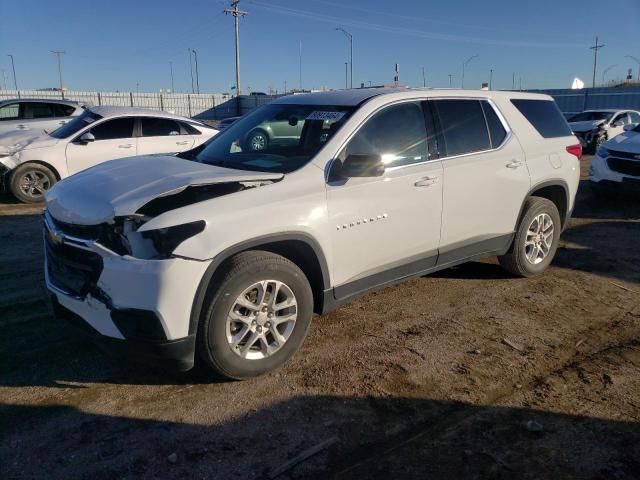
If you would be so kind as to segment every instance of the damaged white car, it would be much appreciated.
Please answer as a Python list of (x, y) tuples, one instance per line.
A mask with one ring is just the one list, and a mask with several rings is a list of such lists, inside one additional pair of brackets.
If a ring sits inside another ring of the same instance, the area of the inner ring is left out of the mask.
[[(322, 314), (369, 291), (482, 256), (498, 255), (504, 268), (519, 276), (541, 274), (553, 259), (562, 229), (570, 216), (578, 184), (580, 148), (553, 100), (548, 96), (508, 92), (389, 89), (360, 89), (283, 97), (246, 115), (203, 146), (176, 156), (146, 156), (103, 163), (59, 182), (46, 196), (45, 224), (46, 280), (57, 313), (89, 331), (100, 344), (166, 368), (189, 369), (197, 356), (222, 377), (242, 379), (275, 369), (293, 355), (303, 342), (314, 312)], [(297, 134), (295, 141), (268, 142), (255, 150), (255, 129), (285, 121)]]
[(625, 126), (640, 123), (640, 112), (629, 110), (603, 109), (605, 110), (589, 110), (579, 113), (568, 118), (569, 125), (576, 136), (580, 141), (582, 146), (585, 151), (595, 152), (600, 145), (618, 135), (623, 133)]

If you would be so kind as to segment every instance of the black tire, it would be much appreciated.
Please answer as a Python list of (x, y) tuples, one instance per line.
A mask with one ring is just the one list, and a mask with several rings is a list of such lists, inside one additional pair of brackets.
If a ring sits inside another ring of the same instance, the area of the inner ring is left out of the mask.
[(9, 182), (9, 186), (12, 193), (17, 199), (24, 203), (38, 203), (44, 201), (44, 195), (57, 181), (57, 177), (51, 169), (43, 165), (35, 163), (26, 163), (13, 170), (10, 176)]
[[(557, 208), (554, 203), (547, 199), (533, 196), (526, 199), (524, 210), (520, 221), (512, 244), (508, 252), (504, 255), (498, 257), (500, 265), (507, 271), (517, 276), (524, 277), (532, 277), (541, 274), (549, 265), (553, 259), (556, 252), (562, 227), (561, 219)], [(538, 216), (545, 213), (549, 216), (553, 224), (553, 228), (552, 243), (547, 255), (539, 263), (535, 264), (527, 258), (527, 250), (525, 243), (527, 236), (527, 231), (534, 221)]]
[(268, 148), (269, 142), (269, 137), (267, 133), (263, 130), (256, 130), (251, 132), (248, 138), (248, 149), (252, 151), (262, 151)]
[[(255, 377), (275, 369), (287, 361), (299, 348), (303, 342), (309, 327), (313, 312), (313, 297), (311, 288), (305, 275), (295, 264), (283, 257), (269, 252), (259, 251), (250, 251), (238, 254), (223, 264), (213, 278), (203, 308), (204, 313), (198, 326), (196, 350), (199, 357), (217, 374), (227, 379), (237, 380)], [(244, 290), (255, 283), (265, 280), (274, 280), (282, 282), (288, 286), (295, 297), (297, 304), (297, 317), (292, 331), (279, 350), (269, 356), (259, 359), (250, 359), (244, 358), (234, 351), (227, 338), (227, 316)]]

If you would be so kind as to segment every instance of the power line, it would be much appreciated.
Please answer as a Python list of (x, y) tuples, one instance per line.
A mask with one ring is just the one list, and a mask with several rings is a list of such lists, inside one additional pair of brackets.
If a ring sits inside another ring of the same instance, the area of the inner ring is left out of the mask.
[(239, 17), (243, 17), (249, 14), (247, 11), (243, 11), (238, 9), (238, 5), (240, 2), (240, 0), (231, 0), (231, 8), (225, 9), (224, 12), (233, 16), (234, 18), (235, 35), (236, 77), (236, 96), (240, 95), (241, 91), (240, 78), (240, 58), (239, 35)]
[(595, 42), (594, 46), (590, 47), (590, 49), (594, 50), (594, 57), (593, 78), (592, 85), (594, 89), (596, 86), (596, 75), (597, 67), (598, 51), (606, 45), (602, 44), (598, 44), (598, 37), (596, 36)]

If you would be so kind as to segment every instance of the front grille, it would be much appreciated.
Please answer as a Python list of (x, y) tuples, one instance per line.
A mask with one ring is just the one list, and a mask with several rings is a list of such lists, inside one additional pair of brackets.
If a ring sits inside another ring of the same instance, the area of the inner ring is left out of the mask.
[(640, 158), (637, 158), (639, 154), (637, 153), (624, 152), (616, 151), (608, 149), (609, 150), (609, 154), (610, 156), (619, 158), (624, 159), (631, 159), (640, 160)]
[(50, 282), (57, 287), (75, 296), (84, 298), (87, 294), (97, 283), (103, 269), (103, 261), (101, 256), (96, 253), (63, 244), (55, 244), (50, 238), (45, 228), (45, 245), (48, 274)]
[(101, 225), (79, 225), (62, 222), (58, 220), (54, 220), (55, 225), (60, 231), (69, 236), (89, 240), (95, 240), (100, 236)]
[(627, 175), (636, 176), (640, 177), (640, 161), (636, 161), (610, 157), (607, 161), (608, 165), (611, 170)]

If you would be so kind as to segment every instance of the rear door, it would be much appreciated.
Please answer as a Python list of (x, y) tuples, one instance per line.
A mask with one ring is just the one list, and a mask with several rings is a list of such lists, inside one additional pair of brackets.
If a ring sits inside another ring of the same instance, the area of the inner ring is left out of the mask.
[(7, 104), (0, 107), (0, 132), (5, 132), (14, 130), (18, 129), (18, 125), (22, 123), (23, 113), (23, 109), (20, 103), (17, 102), (13, 103)]
[(57, 104), (42, 102), (26, 102), (24, 105), (24, 116), (22, 121), (18, 128), (22, 130), (30, 130), (41, 129), (49, 131), (53, 131), (65, 122), (60, 118), (56, 118), (56, 111)]
[(138, 139), (138, 155), (165, 153), (169, 154), (189, 150), (194, 145), (194, 138), (187, 131), (180, 122), (170, 118), (148, 117), (140, 117), (140, 133)]
[[(108, 160), (126, 157), (135, 156), (137, 152), (134, 131), (135, 117), (122, 117), (104, 121), (94, 126), (90, 130), (86, 130), (75, 136), (73, 140), (68, 143), (66, 148), (67, 166), (70, 175)], [(96, 141), (86, 142), (80, 141), (80, 137), (88, 131), (94, 135)]]
[(631, 123), (629, 117), (628, 112), (624, 112), (614, 116), (614, 117), (611, 121), (608, 136), (609, 139), (613, 138), (618, 135), (624, 132), (624, 126), (625, 126)]
[(478, 99), (435, 99), (430, 101), (438, 123), (440, 133), (438, 145), (442, 161), (444, 178), (442, 228), (439, 263), (445, 264), (458, 259), (480, 254), (506, 246), (510, 240), (522, 203), (530, 188), (530, 178), (521, 146), (491, 102)]

